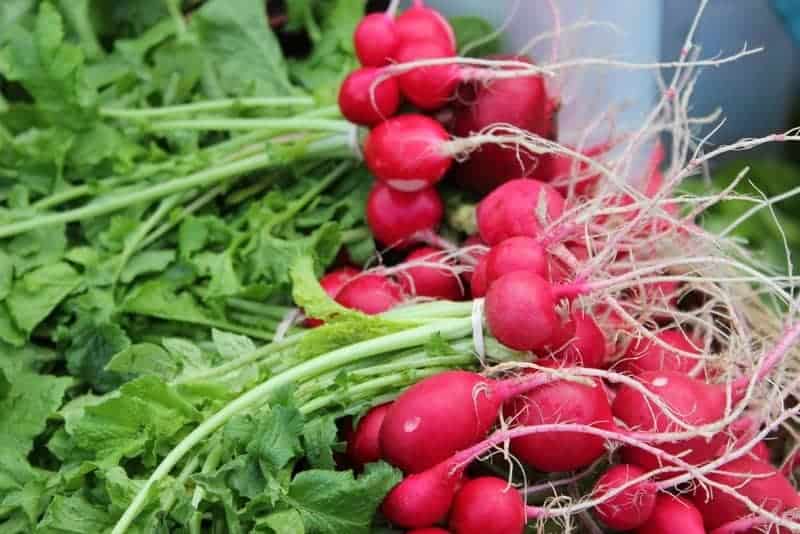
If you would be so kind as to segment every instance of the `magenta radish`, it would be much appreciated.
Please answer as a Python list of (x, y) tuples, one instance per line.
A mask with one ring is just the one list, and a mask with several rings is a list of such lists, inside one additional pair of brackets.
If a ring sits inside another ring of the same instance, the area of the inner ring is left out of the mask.
[(433, 527), (431, 528), (427, 528), (415, 529), (407, 532), (407, 534), (452, 534), (448, 531), (440, 528)]
[(531, 271), (543, 277), (548, 277), (548, 259), (546, 250), (537, 240), (524, 236), (517, 236), (505, 240), (492, 247), (487, 255), (486, 266), (486, 275), (488, 284), (508, 273), (518, 271)]
[[(543, 386), (517, 397), (505, 405), (504, 414), (511, 418), (516, 426), (530, 426), (557, 423), (570, 423), (609, 428), (614, 426), (611, 408), (602, 383), (598, 381), (593, 386), (560, 380)], [(597, 460), (606, 452), (605, 441), (602, 437), (576, 432), (551, 432), (520, 437), (511, 440), (512, 453), (522, 462), (544, 472), (570, 471), (588, 466)]]
[(346, 284), (338, 294), (335, 300), (344, 307), (360, 311), (369, 315), (381, 313), (390, 309), (401, 302), (403, 298), (401, 287), (395, 282), (384, 276), (376, 274), (365, 274), (355, 278)]
[(660, 494), (656, 496), (655, 504), (649, 518), (640, 526), (636, 530), (636, 534), (706, 534), (701, 514), (693, 504), (686, 499), (669, 494)]
[(359, 421), (352, 435), (347, 438), (347, 455), (352, 465), (358, 469), (362, 469), (365, 464), (375, 462), (381, 459), (381, 453), (379, 439), (380, 428), (390, 405), (388, 403), (371, 408)]
[[(465, 262), (476, 266), (481, 257), (488, 253), (481, 250), (472, 250), (465, 254)], [(485, 246), (485, 244), (478, 234), (472, 234), (462, 243), (462, 248), (474, 247), (479, 245), (481, 246)], [(465, 271), (462, 275), (463, 280), (469, 285), (471, 284), (473, 271)]]
[[(549, 182), (566, 198), (571, 192), (575, 196), (581, 197), (592, 194), (598, 182), (602, 179), (602, 175), (592, 172), (588, 163), (565, 154), (552, 154), (545, 161), (547, 168), (537, 175), (541, 180)], [(605, 153), (611, 148), (609, 143), (602, 143), (585, 149), (580, 153), (589, 158), (596, 158)]]
[(476, 373), (464, 371), (447, 371), (422, 380), (402, 393), (388, 410), (380, 431), (380, 443), (384, 459), (407, 473), (419, 473), (446, 459), (459, 450), (474, 444), (483, 438), (496, 421), (502, 404), (515, 395), (546, 383), (551, 379), (543, 373), (533, 376), (497, 381), (485, 378)]
[[(431, 111), (441, 108), (452, 98), (461, 76), (459, 68), (455, 63), (443, 65), (436, 65), (416, 67), (406, 71), (398, 76), (398, 84), (403, 95), (418, 108), (425, 111)], [(396, 58), (399, 63), (409, 63), (414, 61), (421, 60), (452, 57), (446, 46), (436, 41), (410, 41), (400, 45), (396, 52)]]
[(445, 152), (443, 144), (450, 138), (447, 132), (437, 121), (425, 116), (416, 114), (407, 114), (394, 117), (383, 122), (371, 131), (366, 140), (364, 148), (365, 161), (370, 171), (380, 180), (396, 190), (407, 192), (423, 190), (441, 180), (451, 165), (452, 157)]
[[(506, 239), (517, 236), (525, 236), (535, 238), (542, 236), (544, 225), (561, 217), (564, 211), (564, 199), (552, 186), (533, 179), (518, 179), (507, 182), (493, 191), (480, 202), (477, 209), (477, 220), (481, 238), (492, 247)], [(540, 214), (545, 216), (545, 221), (540, 220)]]
[(352, 123), (367, 126), (375, 125), (387, 119), (395, 114), (400, 104), (400, 90), (396, 79), (392, 77), (387, 77), (379, 81), (381, 70), (377, 68), (364, 67), (350, 73), (341, 85), (338, 97), (338, 105), (343, 116)]
[(463, 298), (463, 293), (458, 277), (447, 264), (444, 258), (444, 254), (441, 250), (430, 247), (422, 247), (415, 250), (406, 257), (405, 263), (420, 262), (443, 265), (439, 268), (425, 265), (403, 267), (398, 276), (398, 280), (406, 294), (454, 301)]
[(354, 45), (356, 54), (361, 64), (366, 67), (379, 67), (389, 63), (398, 44), (399, 40), (397, 34), (395, 22), (389, 14), (383, 13), (373, 13), (364, 17), (357, 26), (354, 33)]
[[(354, 267), (345, 266), (334, 270), (324, 275), (320, 280), (320, 284), (323, 289), (331, 298), (335, 299), (343, 287), (353, 278), (362, 272)], [(313, 328), (322, 325), (324, 322), (318, 319), (308, 317), (304, 322), (305, 327)]]
[(519, 492), (505, 480), (494, 477), (480, 477), (465, 483), (462, 489), (457, 493), (453, 502), (449, 518), (449, 527), (453, 534), (522, 534), (525, 528), (526, 518), (525, 506)]
[(402, 247), (413, 243), (419, 233), (433, 231), (440, 223), (444, 213), (444, 207), (438, 192), (432, 188), (412, 193), (397, 191), (380, 182), (375, 182), (367, 200), (366, 213), (367, 222), (374, 237), (377, 241), (388, 246)]
[[(648, 338), (641, 338), (632, 341), (627, 348), (624, 356), (615, 366), (619, 372), (634, 375), (650, 371), (671, 371), (689, 373), (697, 364), (700, 360), (692, 358), (670, 350), (660, 345)], [(691, 341), (683, 331), (673, 329), (654, 334), (658, 340), (680, 351), (699, 355), (700, 351), (697, 344)]]
[(480, 298), (484, 297), (488, 289), (488, 284), (486, 268), (487, 270), (487, 256), (486, 255), (479, 257), (477, 264), (476, 264), (470, 280), (470, 287), (472, 298)]
[[(657, 485), (649, 480), (645, 480), (628, 487), (615, 495), (609, 497), (595, 506), (595, 511), (599, 519), (605, 524), (613, 529), (625, 531), (637, 528), (644, 524), (651, 516), (655, 508), (657, 492)], [(602, 499), (612, 491), (634, 480), (646, 475), (646, 471), (634, 465), (620, 464), (612, 466), (603, 473), (594, 486), (593, 498)]]
[(456, 55), (456, 41), (454, 32), (448, 21), (435, 9), (425, 7), (419, 3), (404, 11), (395, 21), (395, 29), (398, 41), (401, 44), (420, 42), (436, 42), (444, 48), (448, 56)]
[(430, 527), (445, 519), (454, 497), (460, 480), (463, 475), (463, 469), (454, 468), (450, 461), (440, 463), (418, 473), (408, 475), (391, 490), (382, 503), (381, 509), (385, 517), (395, 525), (406, 528), (415, 528)]
[[(708, 480), (734, 488), (737, 493), (748, 498), (758, 505), (776, 514), (800, 506), (797, 491), (787, 479), (770, 464), (749, 456), (744, 456), (723, 465), (720, 470), (707, 474)], [(707, 491), (698, 486), (692, 499), (704, 520), (705, 526), (709, 531), (728, 523), (745, 517), (751, 514), (745, 504), (731, 495), (717, 488), (711, 488)]]
[(579, 366), (593, 368), (600, 368), (605, 364), (607, 339), (593, 318), (581, 310), (574, 310), (563, 330), (572, 334), (563, 345), (553, 344), (561, 349), (552, 354), (554, 359), (566, 366)]

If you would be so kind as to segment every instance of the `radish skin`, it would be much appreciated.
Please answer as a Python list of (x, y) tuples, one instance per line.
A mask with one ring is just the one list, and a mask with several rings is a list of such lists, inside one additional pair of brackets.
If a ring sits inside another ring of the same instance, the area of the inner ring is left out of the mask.
[(656, 498), (655, 505), (651, 514), (647, 521), (636, 529), (636, 534), (706, 534), (701, 514), (693, 504), (686, 499), (669, 494), (659, 494)]
[(442, 220), (444, 213), (444, 207), (438, 192), (432, 188), (413, 193), (397, 191), (380, 182), (375, 182), (367, 200), (366, 213), (367, 222), (375, 240), (388, 246), (401, 247), (408, 246), (416, 241), (416, 237), (421, 233), (435, 230)]
[[(631, 530), (642, 526), (651, 516), (655, 508), (657, 487), (654, 483), (646, 481), (628, 487), (594, 507), (598, 517), (608, 526), (617, 530)], [(645, 475), (647, 472), (636, 466), (624, 464), (620, 464), (612, 466), (602, 474), (594, 486), (594, 498), (600, 498), (612, 490)]]
[(367, 126), (372, 126), (387, 119), (395, 114), (400, 104), (400, 90), (396, 79), (389, 77), (380, 79), (381, 70), (377, 68), (364, 67), (349, 74), (340, 87), (338, 98), (339, 108), (343, 116), (352, 123)]
[(456, 492), (459, 481), (463, 475), (463, 469), (452, 471), (452, 466), (450, 462), (444, 462), (418, 473), (408, 475), (391, 490), (382, 503), (381, 509), (386, 518), (396, 525), (406, 528), (415, 528), (430, 527), (444, 520), (450, 507)]
[(405, 262), (409, 263), (413, 262), (438, 263), (442, 264), (441, 268), (424, 265), (418, 266), (403, 267), (401, 273), (398, 277), (399, 282), (406, 294), (439, 299), (456, 301), (461, 299), (464, 295), (458, 278), (443, 260), (443, 254), (441, 250), (430, 247), (422, 247), (415, 250), (406, 257)]
[[(345, 266), (334, 270), (324, 275), (320, 280), (320, 285), (323, 289), (331, 298), (335, 299), (341, 290), (348, 282), (361, 273), (361, 270), (349, 266)], [(322, 320), (310, 317), (305, 319), (304, 326), (311, 328), (317, 327), (325, 323)]]
[(352, 465), (357, 469), (362, 469), (365, 464), (375, 462), (381, 460), (381, 454), (379, 438), (380, 429), (390, 405), (387, 403), (372, 408), (360, 419), (356, 428), (347, 441), (347, 455)]
[(449, 520), (449, 527), (453, 534), (522, 534), (525, 528), (526, 516), (525, 507), (519, 492), (508, 484), (505, 480), (494, 477), (480, 477), (465, 483), (462, 489), (457, 493), (452, 505)]
[(384, 13), (374, 13), (365, 16), (359, 23), (354, 32), (354, 46), (356, 54), (361, 64), (366, 67), (379, 67), (388, 64), (391, 60), (399, 42), (395, 22), (392, 17)]
[(360, 311), (368, 315), (375, 315), (386, 311), (403, 301), (402, 290), (399, 285), (385, 276), (374, 274), (366, 274), (349, 281), (341, 290), (335, 300), (344, 307)]

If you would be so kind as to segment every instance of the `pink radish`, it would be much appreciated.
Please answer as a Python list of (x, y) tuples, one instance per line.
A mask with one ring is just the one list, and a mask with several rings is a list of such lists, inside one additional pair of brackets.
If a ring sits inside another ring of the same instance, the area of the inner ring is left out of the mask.
[[(788, 480), (771, 465), (750, 456), (744, 456), (722, 466), (719, 471), (712, 472), (707, 475), (710, 480), (734, 488), (737, 493), (750, 499), (756, 504), (776, 514), (800, 506), (797, 491)], [(711, 488), (707, 491), (698, 487), (692, 499), (704, 519), (705, 526), (709, 531), (728, 523), (745, 517), (751, 514), (744, 503), (727, 493), (717, 488)]]
[[(478, 228), (484, 241), (491, 246), (511, 237), (524, 236), (535, 238), (542, 236), (544, 225), (561, 217), (564, 210), (564, 199), (552, 186), (536, 180), (528, 179), (516, 179), (503, 184), (483, 199), (478, 206), (477, 213)], [(546, 214), (546, 221), (540, 220), (540, 214)]]
[[(507, 404), (508, 409), (503, 411), (519, 426), (530, 426), (557, 423), (573, 423), (608, 428), (614, 426), (611, 408), (602, 383), (596, 382), (594, 387), (564, 380), (560, 380), (543, 386), (519, 396)], [(551, 432), (544, 434), (534, 434), (510, 440), (512, 451), (518, 459), (540, 471), (548, 472), (569, 471), (588, 466), (601, 457), (606, 451), (604, 438), (584, 433)]]
[(487, 256), (485, 255), (479, 258), (471, 277), (470, 284), (471, 294), (473, 298), (480, 298), (484, 297), (488, 289), (487, 270)]
[[(546, 161), (547, 168), (538, 174), (539, 178), (550, 183), (566, 198), (572, 190), (574, 196), (582, 197), (591, 194), (603, 176), (590, 170), (589, 164), (564, 154), (552, 154)], [(588, 158), (596, 158), (605, 153), (611, 148), (610, 143), (603, 143), (588, 148), (581, 153)]]
[(524, 236), (516, 236), (505, 240), (491, 248), (488, 254), (486, 262), (486, 275), (488, 284), (508, 273), (518, 271), (532, 271), (543, 277), (548, 277), (548, 260), (546, 250), (537, 240)]
[(381, 73), (380, 68), (364, 67), (352, 72), (341, 85), (338, 97), (338, 105), (343, 116), (352, 123), (368, 126), (380, 123), (395, 114), (400, 104), (400, 90), (396, 79), (388, 77), (376, 83)]
[[(636, 375), (649, 371), (671, 371), (689, 373), (697, 364), (700, 360), (691, 358), (665, 348), (651, 340), (647, 338), (641, 338), (631, 342), (627, 349), (623, 358), (615, 365), (619, 372)], [(680, 351), (689, 353), (700, 354), (699, 346), (690, 340), (685, 333), (676, 329), (664, 331), (654, 335), (658, 340)]]
[(434, 528), (427, 528), (415, 529), (407, 532), (407, 534), (451, 534), (449, 531), (439, 528), (432, 527)]
[(444, 208), (440, 197), (436, 190), (431, 188), (413, 193), (408, 193), (395, 190), (378, 181), (373, 187), (367, 200), (366, 213), (367, 222), (373, 235), (377, 241), (388, 246), (406, 246), (415, 241), (415, 236), (421, 232), (432, 231), (439, 225), (444, 213)]
[(379, 439), (380, 428), (390, 405), (388, 403), (371, 408), (359, 421), (353, 433), (347, 440), (347, 454), (353, 466), (360, 470), (365, 464), (375, 462), (381, 459), (381, 455)]
[(335, 299), (341, 305), (351, 309), (358, 310), (369, 315), (381, 313), (390, 309), (402, 301), (402, 289), (397, 283), (384, 276), (376, 274), (366, 274), (354, 278), (343, 287)]
[(515, 395), (546, 383), (551, 379), (542, 373), (535, 376), (497, 381), (485, 378), (478, 374), (465, 371), (446, 371), (423, 380), (401, 394), (387, 412), (380, 434), (381, 451), (388, 462), (408, 473), (419, 473), (450, 457), (455, 452), (471, 445), (482, 439), (495, 422), (502, 404)]
[[(595, 511), (598, 517), (608, 526), (617, 530), (630, 530), (640, 527), (650, 518), (655, 508), (657, 488), (655, 483), (646, 480), (625, 489), (595, 506)], [(624, 464), (619, 464), (610, 467), (598, 480), (595, 485), (593, 497), (597, 499), (602, 498), (610, 492), (624, 485), (633, 480), (646, 475), (646, 471), (636, 466)]]
[(447, 131), (436, 121), (426, 116), (415, 114), (407, 114), (394, 117), (383, 122), (371, 131), (365, 142), (364, 153), (367, 166), (378, 179), (395, 189), (406, 192), (422, 190), (440, 181), (451, 165), (452, 157), (445, 152), (443, 145), (449, 138)]
[(649, 518), (640, 526), (636, 530), (636, 534), (706, 534), (701, 514), (693, 504), (686, 499), (668, 494), (659, 494), (656, 498), (655, 505)]
[[(345, 266), (334, 270), (324, 275), (320, 280), (320, 284), (323, 289), (334, 300), (341, 290), (351, 279), (360, 274), (361, 270), (349, 266)], [(322, 325), (324, 322), (318, 319), (308, 317), (303, 324), (307, 327), (312, 328)]]
[(463, 469), (454, 468), (452, 463), (448, 461), (433, 466), (426, 470), (407, 476), (391, 490), (382, 503), (381, 509), (386, 518), (396, 525), (406, 528), (416, 528), (429, 527), (445, 519), (454, 497), (460, 480), (463, 474)]
[(481, 477), (468, 481), (457, 494), (453, 502), (449, 520), (449, 526), (453, 534), (520, 534), (524, 531), (526, 520), (526, 509), (519, 492), (508, 484), (505, 480), (494, 477)]
[(607, 341), (602, 331), (592, 317), (581, 310), (574, 310), (571, 315), (568, 324), (564, 325), (564, 331), (573, 333), (563, 346), (554, 344), (557, 347), (562, 347), (553, 355), (554, 359), (568, 366), (580, 366), (594, 368), (600, 368), (604, 365), (606, 358), (606, 349)]
[(446, 50), (448, 57), (456, 54), (456, 41), (454, 32), (448, 21), (435, 9), (425, 7), (420, 3), (404, 11), (396, 20), (395, 26), (398, 42), (402, 44), (426, 41), (439, 43)]
[[(462, 243), (462, 248), (466, 248), (478, 246), (485, 246), (485, 244), (478, 234), (472, 234)], [(487, 253), (480, 250), (473, 250), (468, 253), (465, 256), (464, 262), (470, 264), (477, 265), (479, 259)], [(471, 284), (473, 271), (467, 271), (462, 273), (462, 277), (467, 284)]]
[[(460, 72), (458, 66), (452, 63), (445, 65), (425, 66), (413, 68), (399, 75), (399, 87), (405, 97), (418, 108), (425, 111), (431, 111), (441, 108), (452, 98), (460, 77)], [(436, 41), (410, 41), (402, 44), (396, 51), (396, 58), (399, 63), (407, 63), (420, 60), (451, 57), (448, 47)]]
[(442, 264), (441, 268), (424, 265), (408, 267), (404, 267), (398, 277), (400, 283), (406, 294), (454, 301), (463, 298), (463, 292), (457, 275), (449, 268), (444, 260), (442, 251), (431, 247), (422, 247), (415, 250), (405, 258), (405, 263), (420, 262), (435, 264)]
[(399, 41), (396, 28), (395, 22), (391, 16), (385, 13), (374, 13), (366, 16), (359, 22), (354, 33), (354, 45), (356, 54), (363, 67), (379, 67), (387, 64), (392, 58)]

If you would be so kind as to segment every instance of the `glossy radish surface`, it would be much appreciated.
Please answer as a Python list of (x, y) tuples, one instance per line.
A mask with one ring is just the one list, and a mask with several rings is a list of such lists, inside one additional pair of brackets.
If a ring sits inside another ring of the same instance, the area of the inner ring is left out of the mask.
[[(620, 372), (635, 375), (650, 371), (671, 371), (689, 373), (697, 364), (700, 360), (689, 357), (673, 351), (647, 338), (642, 338), (631, 341), (623, 357), (614, 367)], [(700, 354), (697, 342), (692, 342), (687, 334), (677, 329), (672, 329), (655, 334), (656, 338), (663, 343), (680, 351), (696, 354)]]
[(456, 40), (454, 32), (449, 22), (437, 10), (423, 6), (412, 6), (401, 14), (396, 20), (396, 34), (400, 44), (412, 43), (424, 41), (434, 42), (442, 46), (450, 57), (456, 53)]
[(385, 276), (376, 274), (365, 274), (350, 281), (342, 288), (335, 300), (341, 305), (351, 309), (357, 310), (369, 315), (381, 313), (390, 309), (401, 302), (403, 298), (401, 287), (395, 282)]
[(524, 503), (518, 490), (509, 484), (506, 480), (494, 477), (480, 477), (467, 482), (455, 496), (449, 518), (449, 527), (453, 534), (522, 534), (525, 528), (526, 516)]
[[(504, 184), (485, 197), (478, 206), (477, 213), (478, 226), (481, 236), (486, 243), (492, 246), (512, 237), (525, 236), (533, 238), (542, 237), (544, 227), (550, 222), (557, 220), (564, 213), (564, 199), (551, 185), (532, 179), (515, 179)], [(546, 216), (544, 221), (540, 220), (540, 215)]]
[(395, 525), (406, 528), (414, 528), (431, 527), (445, 519), (454, 497), (460, 480), (462, 476), (462, 471), (453, 472), (450, 462), (444, 462), (418, 473), (408, 475), (390, 491), (382, 503), (381, 510), (386, 518)]
[(359, 421), (354, 431), (347, 441), (347, 454), (353, 466), (359, 469), (363, 467), (365, 464), (375, 462), (381, 459), (381, 454), (379, 438), (380, 429), (389, 407), (388, 403), (371, 408)]
[(657, 496), (653, 510), (647, 521), (636, 529), (636, 534), (706, 534), (701, 514), (689, 500), (669, 494), (663, 493)]
[(492, 247), (487, 256), (486, 270), (487, 282), (490, 284), (495, 280), (508, 273), (518, 271), (531, 271), (547, 279), (549, 268), (548, 256), (544, 247), (535, 239), (524, 236), (517, 236), (505, 240)]
[[(650, 518), (655, 508), (656, 500), (656, 489), (655, 484), (646, 480), (635, 484), (608, 498), (603, 502), (595, 507), (596, 516), (605, 524), (614, 529), (624, 531), (631, 530), (641, 526)], [(646, 471), (634, 465), (618, 464), (610, 467), (600, 476), (594, 487), (594, 498), (600, 498), (631, 481), (646, 475)]]
[(365, 67), (352, 72), (343, 82), (340, 88), (338, 99), (339, 108), (343, 116), (349, 121), (359, 125), (370, 126), (377, 124), (394, 115), (400, 105), (400, 90), (396, 79), (391, 77), (380, 79), (381, 69)]
[(427, 231), (433, 231), (440, 223), (444, 213), (444, 207), (438, 192), (432, 188), (412, 193), (397, 191), (380, 182), (375, 182), (367, 200), (366, 215), (367, 222), (374, 237), (378, 242), (386, 246), (406, 246), (415, 241), (415, 233)]
[[(398, 276), (398, 280), (403, 288), (404, 292), (410, 295), (448, 300), (460, 300), (463, 296), (463, 292), (458, 275), (453, 272), (452, 267), (445, 261), (443, 251), (430, 247), (421, 247), (413, 251), (405, 258), (404, 263), (425, 263), (426, 265), (403, 267)], [(437, 263), (442, 267), (436, 267)]]
[(354, 45), (357, 56), (361, 64), (366, 67), (379, 67), (389, 63), (399, 42), (395, 22), (391, 17), (383, 13), (372, 13), (364, 17), (357, 26), (354, 33)]
[(470, 281), (471, 294), (473, 298), (480, 298), (484, 297), (488, 289), (487, 271), (487, 256), (485, 255), (479, 258), (478, 262), (475, 266)]
[(567, 366), (580, 366), (594, 368), (600, 368), (604, 365), (606, 358), (607, 339), (591, 315), (580, 310), (574, 310), (571, 315), (567, 325), (565, 325), (565, 330), (571, 333), (565, 344), (553, 344), (560, 349), (553, 355), (556, 360)]
[[(348, 266), (344, 266), (325, 274), (320, 280), (320, 285), (323, 289), (331, 298), (335, 299), (343, 287), (354, 277), (361, 273), (361, 270)], [(307, 318), (304, 323), (305, 326), (313, 328), (322, 325), (323, 321), (313, 318)]]
[[(416, 67), (399, 74), (398, 81), (401, 92), (408, 100), (421, 110), (428, 111), (438, 110), (452, 99), (461, 75), (459, 67), (455, 64), (451, 64), (423, 66)], [(436, 42), (424, 41), (403, 43), (396, 51), (396, 58), (399, 63), (409, 63), (415, 61), (451, 57), (446, 47)]]

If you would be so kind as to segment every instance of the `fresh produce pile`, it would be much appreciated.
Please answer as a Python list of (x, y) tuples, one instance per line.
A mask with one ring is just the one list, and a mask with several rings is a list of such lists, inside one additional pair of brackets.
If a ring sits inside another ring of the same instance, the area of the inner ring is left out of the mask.
[[(726, 152), (799, 139), (794, 131), (707, 150), (695, 130), (717, 119), (689, 117), (688, 104), (699, 69), (750, 54), (702, 60), (690, 34), (676, 63), (640, 66), (597, 58), (561, 59), (558, 32), (583, 31), (590, 23), (562, 28), (554, 5), (551, 57), (500, 56), (492, 29), (475, 17), (448, 20), (420, 0), (365, 15), (365, 2), (352, 0), (265, 2), (258, 0), (57, 2), (8, 0), (0, 8), (0, 524), (4, 533), (178, 532), (510, 534), (526, 532), (725, 533), (799, 530), (795, 485), (799, 326), (792, 275), (767, 274), (739, 243), (695, 224), (706, 210), (729, 201), (731, 189), (695, 196), (675, 193), (684, 181)], [(559, 129), (561, 74), (587, 66), (616, 69), (673, 67), (660, 99), (637, 131), (592, 135), (613, 116), (588, 118), (580, 133)], [(669, 153), (656, 139), (670, 135)]]

